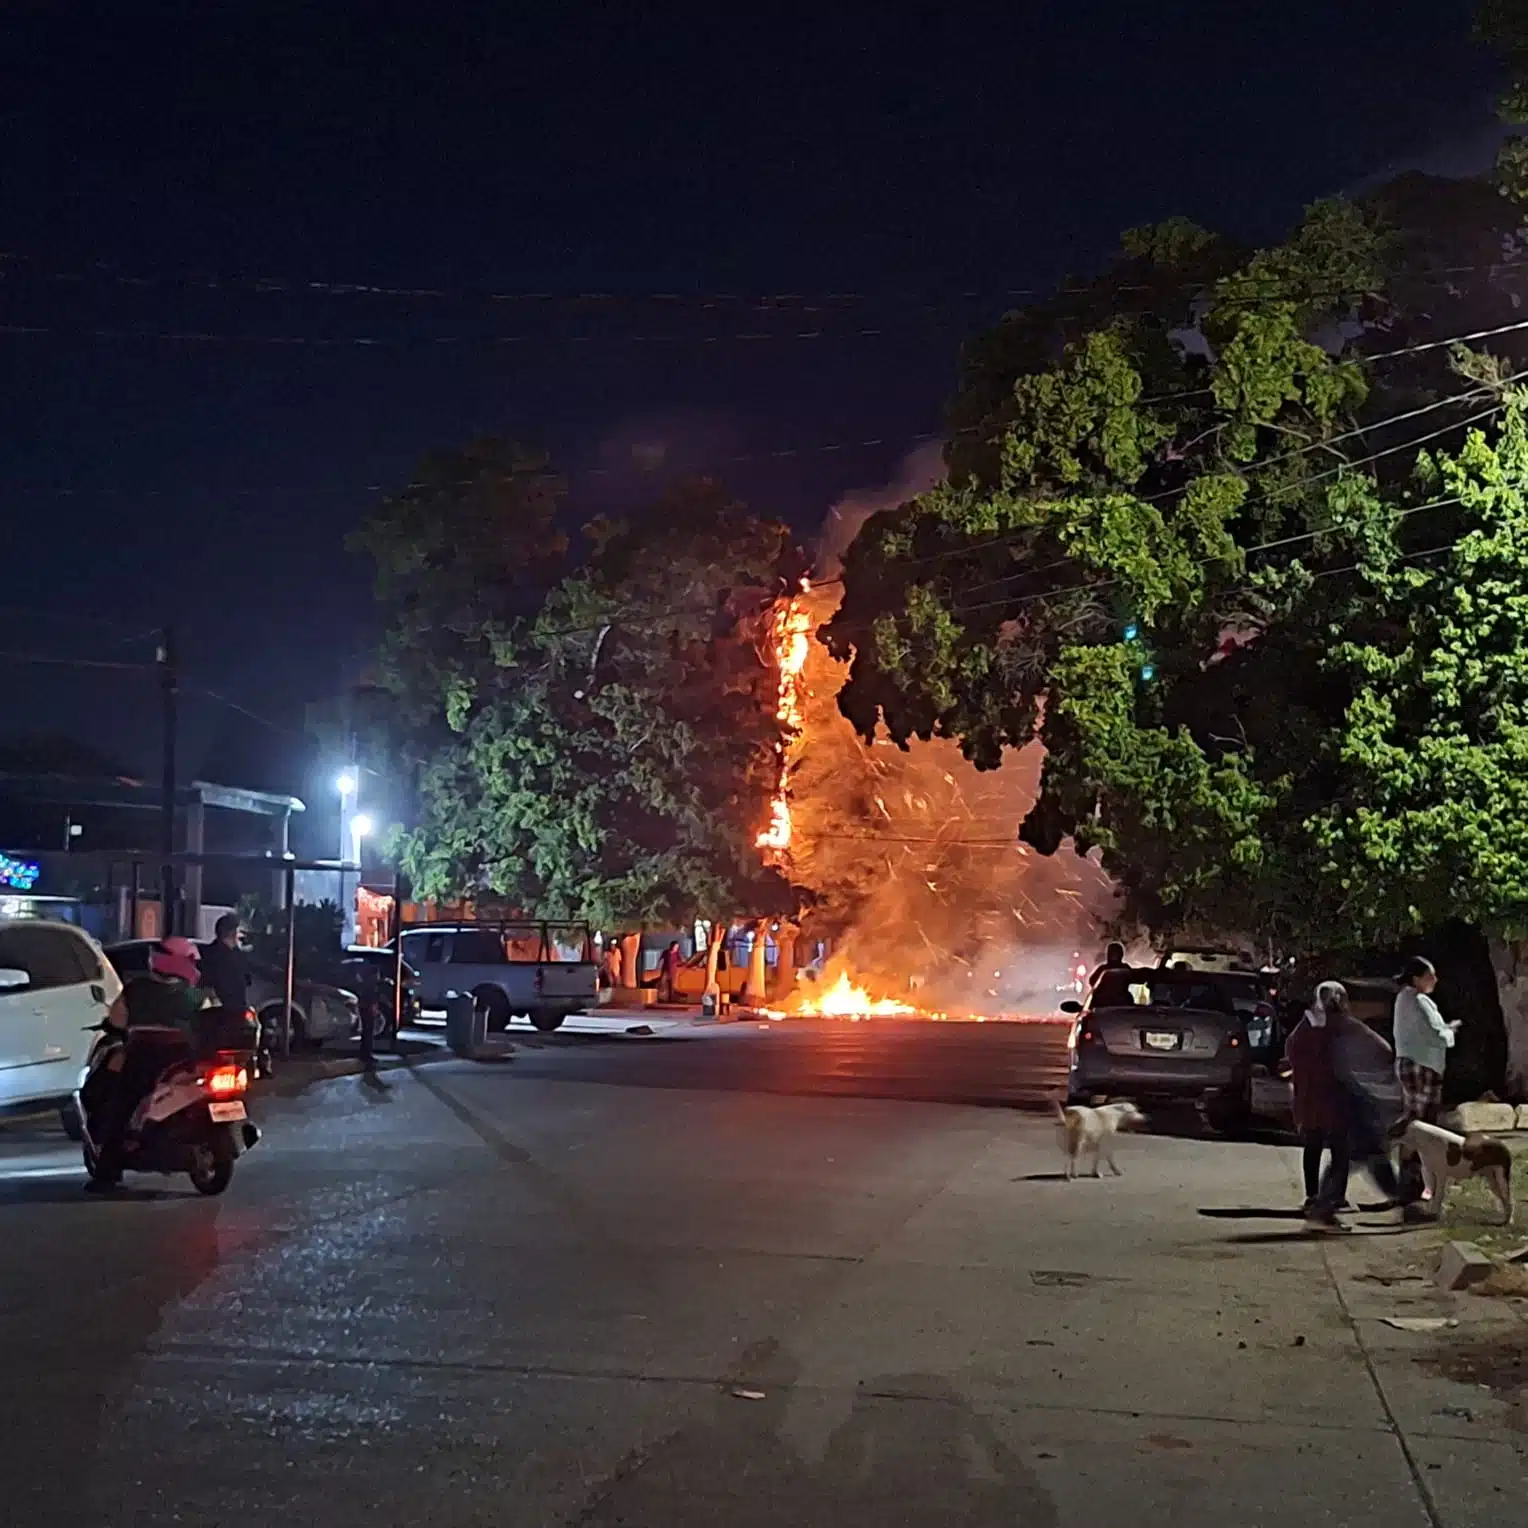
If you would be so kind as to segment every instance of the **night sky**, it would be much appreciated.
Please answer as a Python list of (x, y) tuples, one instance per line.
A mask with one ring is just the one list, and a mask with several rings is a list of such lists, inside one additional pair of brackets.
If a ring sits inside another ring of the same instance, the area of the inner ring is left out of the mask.
[[(193, 680), (285, 727), (350, 671), (372, 633), (365, 570), (341, 545), (377, 485), (400, 484), (423, 449), (495, 430), (544, 442), (570, 474), (575, 504), (592, 511), (650, 493), (667, 472), (711, 470), (743, 497), (809, 531), (844, 492), (888, 481), (921, 435), (937, 430), (961, 335), (1065, 273), (1096, 268), (1123, 227), (1180, 212), (1251, 239), (1274, 237), (1310, 199), (1409, 164), (1465, 172), (1490, 159), (1493, 69), (1468, 40), (1468, 0), (1325, 0), (808, 9), (471, 5), (73, 5), (10, 3), (0, 34), (0, 325), (47, 331), (0, 334), (0, 493), (4, 530), (0, 649), (113, 660), (153, 655), (135, 634), (175, 615)], [(5, 664), (5, 731), (67, 727), (142, 765), (153, 758), (152, 679), (125, 672)], [(188, 763), (225, 727), (280, 747), (284, 737), (203, 696), (188, 702)]]

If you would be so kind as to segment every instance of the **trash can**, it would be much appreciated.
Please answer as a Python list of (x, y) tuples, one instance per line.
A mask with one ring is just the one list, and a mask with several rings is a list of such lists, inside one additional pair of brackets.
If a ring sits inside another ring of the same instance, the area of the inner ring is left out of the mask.
[(447, 992), (445, 1001), (447, 1038), (449, 1047), (456, 1055), (471, 1056), (482, 1046), (486, 1036), (486, 1010), (479, 1007), (471, 993), (454, 992)]

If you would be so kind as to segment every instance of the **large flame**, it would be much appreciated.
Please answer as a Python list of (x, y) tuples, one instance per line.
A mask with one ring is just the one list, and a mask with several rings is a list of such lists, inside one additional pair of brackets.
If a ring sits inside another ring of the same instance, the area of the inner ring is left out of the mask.
[(818, 995), (798, 994), (786, 1008), (764, 1010), (773, 1016), (826, 1017), (900, 1016), (917, 1015), (921, 1012), (912, 1006), (895, 1000), (872, 998), (868, 990), (852, 982), (844, 971), (835, 981)]
[(778, 603), (772, 625), (775, 663), (778, 671), (777, 719), (782, 729), (776, 748), (779, 760), (776, 788), (771, 801), (769, 822), (755, 840), (768, 862), (779, 864), (789, 851), (794, 833), (789, 788), (791, 755), (802, 734), (805, 693), (804, 671), (810, 649), (811, 616), (804, 597), (810, 592), (810, 582), (803, 577), (799, 594)]

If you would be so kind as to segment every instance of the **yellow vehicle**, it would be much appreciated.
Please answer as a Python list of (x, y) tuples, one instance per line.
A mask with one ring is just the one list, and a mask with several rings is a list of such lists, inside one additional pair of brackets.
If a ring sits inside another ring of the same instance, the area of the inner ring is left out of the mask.
[[(703, 949), (685, 961), (679, 969), (676, 982), (677, 996), (685, 1000), (701, 1001), (706, 986), (707, 954)], [(741, 994), (748, 978), (746, 963), (736, 963), (729, 959), (728, 947), (724, 945), (718, 955), (717, 981), (719, 990), (735, 998)]]

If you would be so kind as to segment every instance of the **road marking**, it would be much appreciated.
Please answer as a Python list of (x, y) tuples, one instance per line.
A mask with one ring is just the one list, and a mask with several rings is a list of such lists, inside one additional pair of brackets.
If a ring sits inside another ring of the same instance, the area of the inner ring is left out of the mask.
[(0, 1170), (0, 1182), (82, 1175), (84, 1169), (79, 1162), (67, 1164)]

